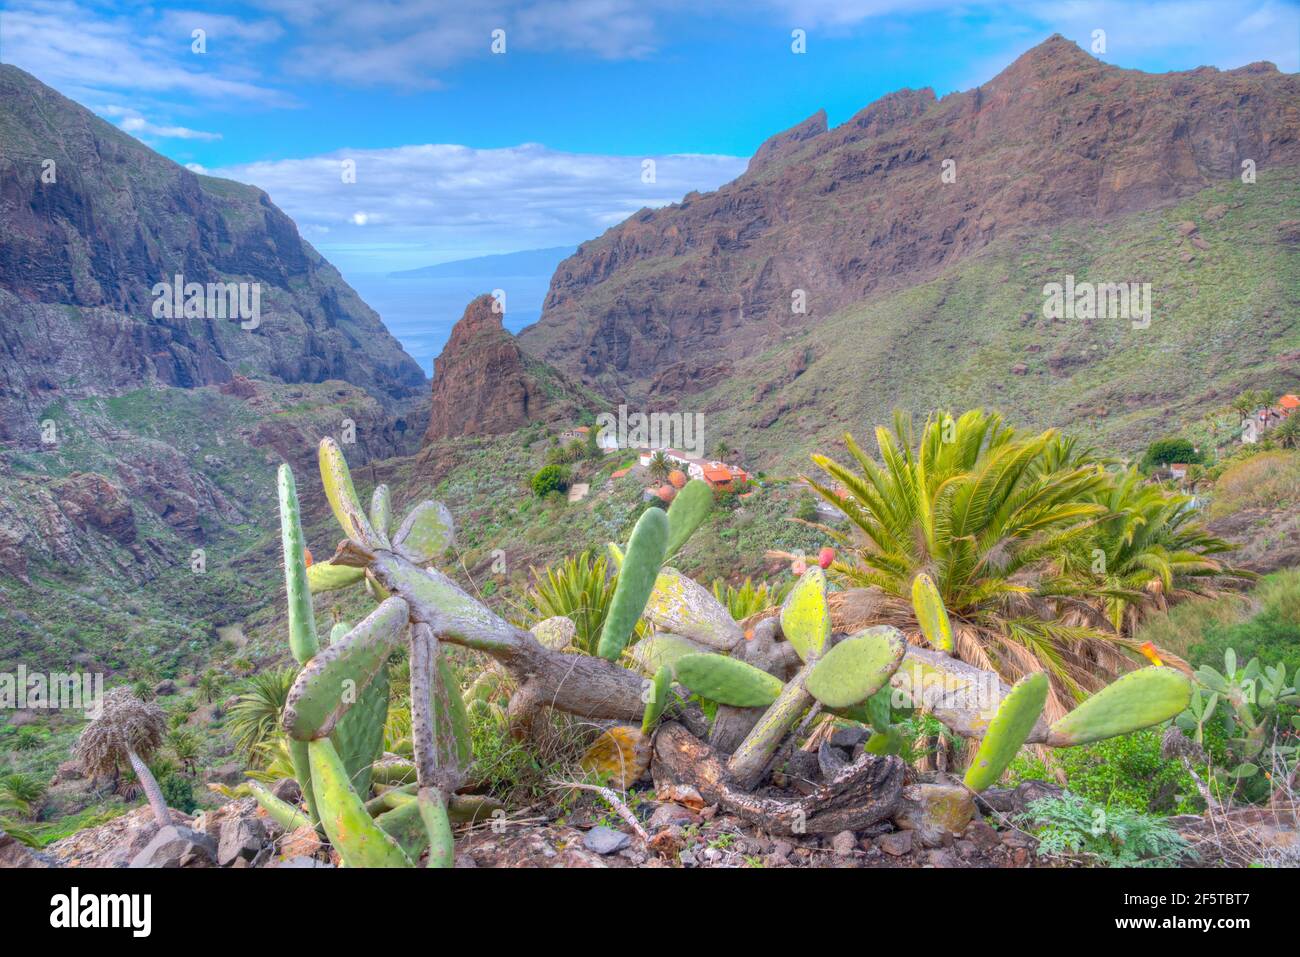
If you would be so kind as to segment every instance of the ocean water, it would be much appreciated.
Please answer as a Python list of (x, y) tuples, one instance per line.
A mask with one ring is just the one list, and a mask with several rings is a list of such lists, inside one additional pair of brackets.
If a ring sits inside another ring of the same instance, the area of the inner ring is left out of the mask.
[(506, 312), (502, 323), (512, 334), (538, 320), (549, 283), (549, 275), (486, 278), (481, 276), (433, 277), (393, 277), (387, 274), (353, 273), (344, 277), (366, 303), (376, 310), (389, 330), (428, 375), (432, 378), (433, 360), (441, 351), (468, 303), (477, 296), (499, 288), (505, 290)]

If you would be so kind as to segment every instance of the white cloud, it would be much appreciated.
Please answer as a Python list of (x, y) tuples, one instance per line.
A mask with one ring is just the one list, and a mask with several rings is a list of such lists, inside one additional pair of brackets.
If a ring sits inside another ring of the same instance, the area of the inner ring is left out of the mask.
[(95, 109), (99, 114), (117, 120), (120, 128), (146, 141), (150, 138), (167, 138), (191, 140), (220, 140), (222, 134), (191, 129), (183, 126), (169, 125), (159, 125), (151, 122), (133, 108), (114, 105), (109, 105)]
[[(261, 187), (311, 237), (329, 236), (332, 250), (348, 250), (351, 259), (372, 259), (372, 269), (395, 268), (392, 250), (405, 250), (410, 265), (508, 250), (562, 245), (587, 240), (642, 208), (660, 206), (679, 200), (691, 190), (711, 190), (733, 179), (745, 169), (747, 158), (695, 154), (655, 156), (656, 183), (641, 182), (643, 157), (567, 153), (532, 144), (496, 149), (475, 149), (458, 145), (430, 144), (374, 150), (342, 150), (321, 156), (250, 164), (212, 172)], [(344, 160), (354, 160), (356, 183), (344, 183)]]
[[(109, 13), (66, 0), (12, 0), (3, 12), (3, 58), (76, 99), (101, 99), (106, 91), (130, 91), (134, 97), (184, 95), (210, 101), (241, 101), (283, 106), (292, 104), (292, 98), (261, 83), (255, 68), (234, 58), (223, 59), (191, 53), (189, 30), (155, 20), (137, 19), (126, 13)], [(213, 19), (214, 29), (219, 31), (218, 20)]]

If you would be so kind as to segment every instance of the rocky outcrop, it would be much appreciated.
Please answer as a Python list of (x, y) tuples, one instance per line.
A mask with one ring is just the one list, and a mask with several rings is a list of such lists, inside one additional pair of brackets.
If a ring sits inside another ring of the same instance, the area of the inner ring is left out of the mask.
[[(38, 448), (40, 415), (59, 399), (115, 395), (137, 388), (163, 385), (184, 388), (230, 382), (237, 373), (311, 384), (336, 379), (356, 383), (392, 409), (421, 397), (426, 379), (419, 368), (330, 264), (302, 239), (292, 221), (255, 187), (196, 174), (158, 154), (15, 67), (2, 64), (0, 80), (0, 240), (0, 443)], [(260, 293), (257, 324), (238, 318), (164, 316), (156, 308), (159, 283), (174, 283), (178, 274), (185, 284), (242, 283)]]
[(510, 333), (503, 328), (501, 314), (493, 311), (493, 297), (484, 294), (471, 302), (455, 326), (441, 355), (435, 360), (430, 419), (425, 435), (426, 443), (459, 436), (509, 433), (533, 421), (554, 422), (572, 414), (582, 404), (579, 395), (568, 387), (554, 371), (526, 355)]
[[(539, 323), (521, 332), (519, 341), (530, 353), (612, 396), (645, 399), (660, 390), (696, 391), (731, 363), (757, 354), (873, 294), (922, 282), (1003, 237), (1029, 240), (1055, 224), (1104, 219), (1162, 206), (1239, 175), (1247, 158), (1259, 169), (1300, 163), (1300, 79), (1262, 63), (1227, 72), (1208, 68), (1152, 76), (1100, 62), (1058, 35), (1035, 47), (982, 87), (937, 99), (929, 89), (892, 92), (832, 130), (818, 114), (762, 145), (744, 176), (718, 190), (657, 210), (643, 210), (580, 249), (556, 269)], [(942, 179), (948, 159), (954, 179)]]

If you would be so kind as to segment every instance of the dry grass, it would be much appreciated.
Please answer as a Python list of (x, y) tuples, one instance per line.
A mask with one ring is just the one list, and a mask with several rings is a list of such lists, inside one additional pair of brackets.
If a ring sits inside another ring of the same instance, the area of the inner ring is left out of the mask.
[(1214, 485), (1214, 496), (1207, 512), (1212, 519), (1227, 516), (1247, 508), (1272, 508), (1294, 503), (1300, 493), (1300, 452), (1278, 450), (1258, 453), (1235, 464), (1224, 471)]

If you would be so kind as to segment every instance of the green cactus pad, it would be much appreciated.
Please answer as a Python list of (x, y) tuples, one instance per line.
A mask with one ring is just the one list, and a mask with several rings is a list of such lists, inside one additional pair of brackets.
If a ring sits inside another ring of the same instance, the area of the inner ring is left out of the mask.
[(728, 651), (743, 641), (743, 633), (728, 611), (708, 589), (672, 568), (666, 567), (660, 571), (645, 607), (645, 615), (659, 630), (676, 634), (704, 645), (713, 650)]
[(300, 665), (316, 654), (319, 648), (304, 552), (304, 542), (295, 483), (291, 468), (286, 464), (279, 467), (277, 478), (281, 523), (282, 549), (285, 572), (290, 648), (295, 659)]
[(443, 742), (439, 746), (439, 753), (455, 753), (460, 768), (468, 768), (472, 758), (472, 741), (468, 713), (461, 693), (449, 663), (445, 656), (440, 653), (437, 665), (439, 680), (445, 690), (447, 708), (445, 712), (435, 710), (435, 732)]
[(347, 536), (367, 546), (374, 547), (379, 544), (355, 490), (345, 457), (332, 438), (321, 439), (318, 458), (323, 487), (336, 520)]
[(1051, 726), (1046, 743), (1054, 747), (1066, 747), (1089, 743), (1139, 730), (1175, 717), (1187, 707), (1193, 690), (1192, 683), (1185, 675), (1169, 667), (1151, 666), (1129, 673), (1090, 697)]
[(1014, 758), (1033, 730), (1044, 707), (1049, 688), (1049, 681), (1046, 672), (1037, 672), (1020, 679), (1002, 701), (983, 738), (964, 779), (965, 786), (975, 791), (981, 791), (995, 784)]
[(807, 691), (826, 706), (833, 708), (849, 707), (863, 702), (885, 686), (901, 661), (905, 650), (903, 635), (893, 626), (881, 625), (869, 628), (836, 644), (812, 669), (806, 680)]
[(927, 640), (933, 648), (951, 654), (955, 648), (952, 627), (946, 608), (935, 584), (928, 574), (920, 573), (912, 581), (912, 600), (915, 613), (922, 630)]
[(898, 754), (901, 750), (903, 742), (902, 734), (895, 725), (883, 732), (874, 731), (864, 746), (864, 752), (879, 756)]
[(335, 565), (327, 561), (314, 563), (306, 568), (306, 580), (312, 594), (330, 591), (349, 586), (363, 579), (366, 571), (359, 567)]
[(410, 795), (408, 800), (404, 801), (394, 808), (378, 815), (373, 820), (401, 849), (410, 861), (417, 862), (429, 842), (428, 832), (419, 811), (418, 801), (414, 795)]
[(371, 525), (381, 544), (387, 547), (389, 543), (389, 534), (391, 527), (392, 517), (391, 496), (389, 488), (386, 484), (380, 484), (373, 491), (369, 515)]
[(429, 852), (426, 867), (431, 868), (451, 868), (454, 860), (454, 843), (446, 803), (440, 796), (425, 788), (418, 794), (418, 809), (429, 839)]
[(645, 736), (650, 735), (671, 699), (672, 670), (665, 665), (658, 670), (651, 682), (649, 699), (646, 703), (641, 729), (641, 733)]
[(706, 648), (685, 638), (665, 632), (658, 632), (638, 642), (631, 651), (631, 656), (637, 667), (642, 673), (648, 676), (656, 674), (660, 668), (666, 666), (672, 669), (682, 656), (707, 652)]
[(812, 567), (807, 570), (787, 596), (782, 606), (780, 617), (783, 633), (802, 659), (807, 661), (820, 655), (831, 633), (831, 620), (826, 598), (826, 577), (821, 567)]
[(297, 677), (287, 697), (283, 713), (283, 725), (291, 737), (301, 741), (326, 737), (349, 708), (361, 698), (366, 688), (384, 668), (388, 656), (398, 644), (407, 624), (408, 606), (401, 598), (390, 598), (383, 603), (344, 638), (323, 650), (307, 663)]
[(311, 826), (311, 821), (300, 809), (276, 797), (260, 783), (250, 782), (250, 788), (257, 803), (267, 812), (268, 816), (287, 832), (291, 832), (305, 826)]
[(353, 787), (361, 795), (366, 795), (370, 790), (373, 764), (382, 757), (390, 691), (389, 670), (386, 661), (373, 679), (359, 694), (357, 702), (339, 719), (331, 735), (331, 739), (343, 761)]
[(651, 507), (642, 514), (633, 531), (599, 640), (598, 652), (601, 657), (614, 661), (620, 656), (644, 610), (663, 562), (669, 532), (668, 517), (662, 509)]
[(669, 523), (669, 536), (665, 557), (671, 557), (680, 549), (708, 515), (713, 503), (713, 489), (705, 482), (698, 479), (690, 480), (676, 495), (667, 511)]
[(397, 589), (435, 607), (447, 617), (446, 628), (454, 634), (456, 623), (462, 622), (476, 629), (496, 631), (509, 627), (484, 605), (468, 594), (446, 575), (433, 568), (424, 569), (408, 566), (393, 568), (391, 573), (396, 580)]
[(393, 538), (393, 545), (396, 550), (415, 564), (427, 564), (442, 555), (444, 551), (454, 543), (455, 536), (453, 519), (449, 510), (440, 502), (425, 500), (412, 509)]
[(312, 740), (308, 745), (312, 782), (321, 816), (321, 823), (331, 843), (339, 852), (348, 867), (409, 867), (413, 864), (398, 845), (372, 820), (363, 802), (350, 785), (346, 769), (332, 742), (327, 739)]
[(696, 654), (680, 657), (675, 664), (676, 679), (693, 692), (708, 700), (737, 707), (765, 707), (774, 702), (783, 689), (783, 683), (776, 677), (737, 659), (715, 654)]

